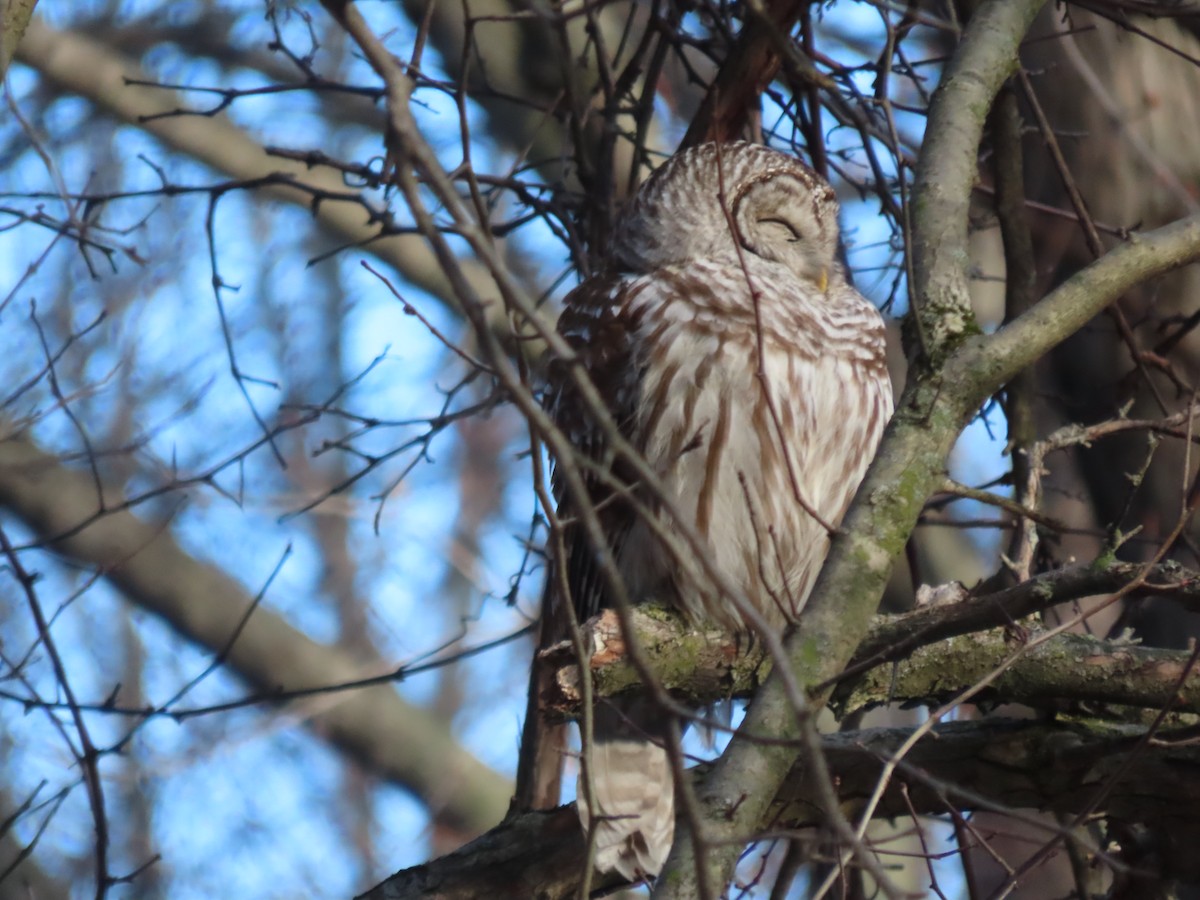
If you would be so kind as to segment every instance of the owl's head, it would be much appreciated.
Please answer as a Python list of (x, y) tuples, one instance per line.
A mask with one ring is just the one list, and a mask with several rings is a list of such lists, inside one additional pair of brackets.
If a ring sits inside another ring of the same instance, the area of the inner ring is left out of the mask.
[(709, 143), (682, 151), (659, 168), (638, 192), (618, 222), (613, 247), (614, 262), (623, 270), (638, 273), (701, 258), (730, 258), (742, 251), (786, 266), (800, 278), (824, 291), (831, 276), (837, 273), (838, 207), (833, 190), (825, 180), (794, 158), (762, 146), (739, 142), (726, 144)]

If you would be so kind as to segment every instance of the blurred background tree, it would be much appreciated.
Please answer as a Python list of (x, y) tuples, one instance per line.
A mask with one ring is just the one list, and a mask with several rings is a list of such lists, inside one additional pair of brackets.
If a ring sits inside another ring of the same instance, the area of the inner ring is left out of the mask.
[[(62, 2), (6, 3), (0, 66), (28, 20), (5, 77), (0, 134), (0, 525), (4, 589), (0, 594), (0, 896), (346, 896), (461, 844), (500, 822), (508, 806), (541, 583), (544, 528), (533, 486), (541, 454), (513, 397), (486, 362), (489, 341), (502, 344), (536, 388), (544, 345), (512, 297), (552, 318), (563, 295), (598, 260), (622, 198), (690, 134), (748, 135), (805, 158), (833, 182), (842, 201), (848, 260), (859, 287), (893, 318), (907, 312), (909, 196), (930, 97), (976, 4), (600, 2), (359, 3), (354, 8), (411, 79), (414, 120), (487, 240), (487, 255), (456, 226), (428, 183), (419, 188), (455, 259), (439, 258), (397, 188), (380, 67), (345, 23), (346, 6), (311, 2)], [(1126, 236), (1197, 211), (1200, 137), (1200, 11), (1186, 2), (1092, 0), (1046, 9), (1023, 47), (1025, 74), (1012, 80), (990, 117), (973, 204), (973, 306), (989, 332)], [(1020, 379), (964, 433), (950, 462), (954, 478), (1024, 500), (1025, 450), (1063, 424), (1170, 417), (1195, 403), (1195, 267), (1136, 291)], [(1149, 560), (1173, 529), (1195, 466), (1184, 440), (1164, 439), (1148, 463), (1147, 432), (1137, 431), (1057, 454), (1043, 489), (1046, 523), (1024, 575), (1097, 558), (1123, 533), (1122, 559)], [(943, 816), (873, 832), (902, 886), (951, 894), (1057, 897), (1090, 884), (1066, 856), (1041, 862), (1037, 876), (1009, 882), (1042, 843), (1020, 820), (994, 813), (970, 826)], [(910, 608), (915, 585), (1011, 576), (998, 555), (1032, 548), (1011, 513), (935, 497), (893, 578), (887, 609)], [(742, 874), (759, 896), (806, 896), (824, 872), (798, 865), (780, 840), (747, 857)], [(1194, 615), (1163, 599), (1130, 605), (1119, 621), (1156, 645), (1182, 647), (1195, 632)], [(1032, 250), (1006, 260), (995, 199), (1018, 144), (1017, 186)], [(1200, 567), (1190, 527), (1168, 549), (1184, 566)], [(871, 722), (914, 723), (914, 711), (884, 710)], [(1104, 636), (1118, 618), (1119, 605), (1089, 627)], [(896, 327), (895, 380), (906, 380)]]

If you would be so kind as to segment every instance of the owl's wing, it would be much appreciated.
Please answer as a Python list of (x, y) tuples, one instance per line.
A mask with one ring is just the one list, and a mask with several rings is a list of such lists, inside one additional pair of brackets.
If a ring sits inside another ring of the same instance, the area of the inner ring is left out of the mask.
[[(598, 517), (604, 547), (611, 551), (622, 574), (636, 581), (627, 556), (636, 549), (625, 543), (641, 539), (637, 510), (630, 499), (639, 480), (631, 466), (611, 452), (613, 430), (640, 452), (646, 452), (646, 423), (655, 421), (660, 399), (666, 402), (670, 393), (656, 393), (647, 413), (647, 392), (655, 392), (647, 376), (658, 364), (655, 341), (664, 338), (650, 309), (661, 314), (686, 298), (675, 274), (663, 269), (638, 277), (588, 280), (569, 297), (559, 327), (598, 393), (607, 415), (595, 416), (571, 378), (558, 378), (552, 409), (556, 423), (569, 440), (576, 460), (595, 465), (599, 473), (582, 471), (586, 497), (565, 490), (561, 459), (555, 476), (560, 518), (566, 519), (564, 577), (580, 621), (611, 604), (609, 581), (599, 565), (595, 537), (574, 519), (581, 498)], [(654, 697), (640, 697), (598, 703), (593, 710), (591, 740), (585, 747), (577, 793), (577, 809), (591, 845), (597, 870), (617, 872), (634, 882), (660, 871), (672, 844), (675, 825), (672, 761), (665, 747), (669, 718)], [(668, 374), (657, 382), (669, 386), (673, 378)], [(548, 605), (547, 616), (556, 615), (554, 603)], [(629, 598), (636, 602), (647, 598), (635, 595)]]
[[(588, 505), (595, 512), (609, 549), (616, 557), (634, 522), (634, 511), (591, 465), (599, 467), (621, 484), (633, 484), (635, 477), (625, 464), (612, 458), (609, 436), (613, 425), (625, 438), (632, 438), (640, 379), (633, 338), (633, 323), (627, 320), (626, 304), (629, 282), (615, 275), (591, 278), (568, 295), (558, 330), (575, 352), (582, 367), (602, 399), (612, 421), (605, 423), (595, 414), (579, 390), (565, 363), (551, 365), (549, 407), (555, 422), (573, 448), (586, 492)], [(579, 500), (566, 489), (562, 460), (555, 460), (552, 482), (560, 519), (564, 521), (565, 574), (569, 597), (580, 623), (612, 605), (593, 541), (578, 516)]]
[[(577, 354), (583, 368), (600, 393), (620, 432), (628, 435), (635, 412), (637, 377), (630, 325), (623, 319), (624, 283), (619, 277), (601, 277), (587, 280), (568, 296), (558, 329)], [(555, 459), (551, 478), (560, 520), (564, 521), (562, 559), (552, 553), (536, 647), (541, 651), (570, 636), (569, 602), (580, 623), (608, 605), (606, 581), (585, 528), (578, 521), (578, 500), (566, 490), (563, 474), (564, 460)], [(518, 810), (554, 808), (559, 802), (566, 741), (564, 724), (545, 722), (540, 713), (540, 698), (551, 688), (553, 673), (536, 652), (531, 668), (528, 704), (520, 750), (513, 807)], [(557, 359), (549, 365), (546, 403), (556, 424), (570, 444), (575, 461), (592, 461), (611, 470), (608, 433), (581, 396), (567, 363)], [(589, 508), (596, 510), (606, 545), (616, 554), (630, 529), (634, 514), (587, 464), (579, 467)], [(560, 574), (565, 576), (567, 597), (563, 597)]]

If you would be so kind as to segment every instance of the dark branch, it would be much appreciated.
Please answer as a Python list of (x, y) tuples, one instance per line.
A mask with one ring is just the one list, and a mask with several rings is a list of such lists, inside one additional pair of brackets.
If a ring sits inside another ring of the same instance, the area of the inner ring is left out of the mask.
[[(907, 754), (878, 807), (877, 816), (885, 818), (915, 813), (937, 815), (950, 811), (1006, 811), (1033, 808), (1067, 814), (1084, 808), (1092, 799), (1092, 785), (1105, 785), (1107, 816), (1125, 823), (1152, 824), (1162, 836), (1165, 875), (1180, 877), (1196, 867), (1196, 855), (1187, 848), (1196, 839), (1200, 798), (1200, 746), (1181, 735), (1162, 734), (1152, 747), (1134, 753), (1141, 730), (1116, 727), (1103, 734), (1077, 726), (991, 720), (942, 725)], [(578, 886), (585, 845), (573, 805), (551, 811), (528, 813), (507, 821), (452, 855), (400, 872), (361, 896), (360, 900), (408, 900), (417, 898), (512, 900), (572, 898)], [(851, 816), (865, 804), (877, 785), (885, 760), (894, 756), (911, 733), (908, 729), (875, 729), (824, 737), (822, 744), (844, 808)], [(823, 822), (803, 765), (795, 767), (759, 825), (773, 830), (811, 828)], [(700, 790), (710, 771), (707, 765), (692, 770)], [(1026, 826), (1057, 833), (1043, 820), (1027, 819)]]

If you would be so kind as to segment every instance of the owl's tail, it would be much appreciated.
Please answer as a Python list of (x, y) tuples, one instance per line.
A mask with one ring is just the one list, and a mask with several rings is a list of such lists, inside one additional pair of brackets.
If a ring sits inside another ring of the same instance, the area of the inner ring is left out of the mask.
[(579, 775), (578, 810), (585, 833), (591, 822), (595, 833), (594, 865), (601, 872), (616, 871), (631, 882), (659, 874), (671, 848), (675, 829), (674, 790), (671, 762), (662, 744), (666, 734), (663, 711), (646, 698), (597, 707), (594, 715), (592, 748), (588, 758), (594, 795), (588, 799), (584, 774)]

